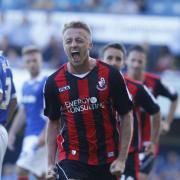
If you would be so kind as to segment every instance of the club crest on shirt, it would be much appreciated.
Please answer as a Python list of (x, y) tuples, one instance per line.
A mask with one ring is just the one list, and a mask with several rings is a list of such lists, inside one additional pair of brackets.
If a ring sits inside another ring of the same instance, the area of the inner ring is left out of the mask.
[(105, 79), (104, 79), (102, 76), (98, 82), (97, 87), (98, 90), (102, 91), (106, 89), (107, 87)]

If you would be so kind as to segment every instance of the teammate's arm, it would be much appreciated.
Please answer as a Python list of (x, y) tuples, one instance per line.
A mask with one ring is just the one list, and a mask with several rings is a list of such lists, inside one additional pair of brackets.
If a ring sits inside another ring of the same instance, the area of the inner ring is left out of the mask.
[(153, 144), (157, 144), (159, 140), (160, 130), (161, 118), (161, 114), (159, 110), (158, 112), (153, 115), (152, 114), (151, 127), (152, 125), (151, 132), (151, 141)]
[(162, 120), (162, 133), (165, 133), (169, 132), (171, 124), (172, 124), (174, 117), (175, 112), (178, 104), (178, 96), (176, 100), (175, 98), (175, 100), (170, 102), (169, 110), (166, 118), (163, 122)]
[(154, 153), (154, 145), (158, 143), (159, 139), (160, 131), (161, 117), (160, 108), (156, 100), (152, 94), (148, 89), (146, 86), (140, 86), (137, 96), (139, 96), (138, 101), (139, 99), (139, 105), (147, 112), (151, 115), (151, 142), (152, 144), (150, 145), (148, 150), (147, 153)]
[(131, 98), (126, 86), (124, 80), (122, 76), (118, 71), (114, 70), (115, 71), (111, 73), (111, 77), (110, 82), (111, 83), (110, 87), (113, 104), (115, 109), (121, 117), (122, 121), (121, 126), (120, 146), (120, 150), (119, 154), (118, 159), (113, 162), (111, 166), (111, 172), (112, 172), (117, 175), (120, 173), (123, 173), (125, 166), (125, 164), (127, 157), (132, 137), (133, 125), (132, 106), (133, 106)]
[(166, 121), (165, 119), (166, 124), (164, 124), (164, 128), (165, 132), (168, 132), (170, 129), (170, 127), (173, 121), (175, 112), (178, 104), (178, 98), (173, 101), (171, 101), (168, 114), (167, 113)]
[(16, 137), (16, 136), (19, 131), (23, 126), (25, 124), (25, 120), (26, 116), (25, 112), (23, 108), (20, 108), (18, 111), (17, 115), (16, 115), (14, 120), (9, 131), (9, 135), (8, 148), (12, 150), (14, 150), (14, 145)]
[(170, 87), (164, 83), (160, 80), (159, 80), (157, 88), (157, 94), (160, 95), (161, 95), (169, 99), (170, 100), (170, 104), (168, 113), (165, 121), (163, 121), (163, 128), (164, 132), (168, 132), (170, 128), (171, 123), (172, 125), (174, 115), (177, 107), (178, 101), (178, 95), (176, 91), (171, 87)]

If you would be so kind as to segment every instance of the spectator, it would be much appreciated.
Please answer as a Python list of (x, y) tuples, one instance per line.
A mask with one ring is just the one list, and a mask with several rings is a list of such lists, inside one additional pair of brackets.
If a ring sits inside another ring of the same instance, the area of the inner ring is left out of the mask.
[(69, 11), (71, 9), (71, 5), (69, 0), (64, 0), (58, 1), (60, 0), (54, 0), (55, 6), (57, 8), (63, 10)]
[(1, 37), (0, 42), (0, 51), (1, 49), (4, 53), (6, 55), (10, 45), (9, 44), (9, 37), (6, 35), (5, 35)]
[(20, 55), (17, 50), (18, 49), (16, 49), (12, 47), (10, 47), (7, 51), (7, 57), (11, 66), (13, 67), (17, 67), (21, 68), (22, 66), (22, 58), (21, 60)]
[(160, 47), (159, 57), (157, 58), (157, 62), (155, 70), (156, 71), (161, 73), (161, 72), (166, 70), (168, 69), (172, 69), (173, 65), (174, 58), (172, 54), (167, 46), (164, 46)]
[(137, 7), (138, 5), (138, 11), (141, 13), (145, 13), (147, 10), (145, 0), (133, 0), (136, 1)]
[(174, 66), (175, 70), (180, 72), (180, 55), (176, 55), (178, 56), (175, 56)]
[(26, 15), (25, 14), (22, 18), (22, 22), (21, 23), (16, 25), (16, 26), (12, 28), (10, 34), (9, 39), (12, 45), (14, 45), (20, 47), (27, 45), (31, 43), (30, 33), (31, 25)]
[(50, 41), (46, 48), (44, 49), (43, 58), (48, 65), (48, 67), (55, 68), (59, 67), (59, 65), (64, 63), (63, 61), (64, 57), (62, 56), (63, 54), (63, 50), (59, 43), (59, 41), (55, 36), (51, 36)]
[(0, 13), (0, 41), (6, 36), (8, 36), (13, 26), (11, 22), (10, 24), (7, 20), (6, 22), (6, 19), (3, 13)]
[(54, 0), (38, 0), (34, 1), (31, 5), (31, 7), (37, 9), (41, 9), (50, 10), (55, 8)]
[(138, 13), (138, 9), (139, 11), (137, 3), (135, 1), (125, 0), (117, 0), (117, 1), (113, 3), (110, 7), (110, 12), (117, 13), (133, 14), (134, 14)]
[(164, 166), (164, 167), (161, 173), (160, 174), (161, 180), (175, 180), (180, 179), (180, 160), (176, 152), (172, 151), (168, 153)]
[(32, 44), (34, 44), (41, 48), (42, 49), (46, 47), (50, 41), (50, 39), (52, 35), (54, 36), (58, 36), (60, 33), (60, 31), (54, 22), (52, 21), (51, 16), (52, 15), (48, 14), (45, 21), (38, 22), (33, 24), (33, 26), (31, 28), (31, 34)]
[(94, 11), (98, 11), (103, 5), (101, 1), (103, 0), (86, 0), (85, 5), (85, 9), (91, 11), (89, 10)]

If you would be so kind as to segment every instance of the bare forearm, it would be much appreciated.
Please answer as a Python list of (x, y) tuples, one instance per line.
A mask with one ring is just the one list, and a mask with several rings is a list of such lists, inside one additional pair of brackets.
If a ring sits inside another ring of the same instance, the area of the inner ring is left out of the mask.
[(3, 95), (0, 91), (0, 102), (2, 100), (3, 96)]
[(55, 160), (56, 154), (57, 149), (56, 138), (59, 132), (59, 122), (57, 121), (49, 121), (47, 127), (47, 132), (46, 139), (48, 154), (48, 166), (51, 166), (55, 164)]
[(120, 161), (124, 161), (125, 162), (127, 158), (128, 153), (130, 144), (131, 143), (133, 128), (133, 119), (132, 112), (130, 112), (123, 117), (122, 118), (121, 128), (120, 149), (119, 157)]
[(25, 123), (25, 113), (23, 109), (20, 109), (15, 117), (15, 118), (11, 127), (9, 131), (9, 133), (12, 133), (16, 135)]
[(17, 105), (17, 99), (15, 98), (11, 100), (10, 105), (9, 111), (8, 114), (6, 126), (10, 123), (12, 119), (16, 109)]
[(159, 139), (160, 131), (161, 117), (160, 111), (154, 115), (153, 116), (151, 120), (152, 125), (151, 132), (151, 142), (155, 144), (158, 143)]
[(174, 114), (176, 110), (178, 102), (178, 99), (177, 99), (171, 103), (169, 111), (167, 117), (167, 122), (170, 126), (174, 118)]
[(40, 147), (44, 145), (45, 145), (46, 134), (47, 126), (45, 125), (44, 129), (42, 131), (39, 136), (39, 140), (37, 146)]

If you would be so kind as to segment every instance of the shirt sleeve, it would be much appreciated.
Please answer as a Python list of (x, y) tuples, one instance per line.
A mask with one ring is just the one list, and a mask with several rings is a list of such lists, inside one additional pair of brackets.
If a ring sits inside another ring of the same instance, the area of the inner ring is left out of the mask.
[(13, 75), (12, 74), (11, 81), (11, 86), (12, 84), (11, 93), (11, 99), (16, 98), (16, 91), (13, 79)]
[(0, 62), (0, 93), (3, 93), (2, 84), (1, 76), (2, 77), (3, 76), (2, 73), (2, 64)]
[(160, 110), (160, 108), (158, 104), (156, 99), (155, 98), (152, 94), (147, 87), (142, 85), (143, 86), (139, 86), (139, 89), (137, 95), (137, 99), (138, 103), (140, 106), (141, 107), (147, 112), (152, 115), (156, 113)]
[(109, 81), (110, 85), (110, 94), (112, 98), (113, 103), (115, 110), (120, 114), (118, 115), (123, 115), (127, 113), (132, 109), (133, 105), (131, 96), (128, 90), (123, 77), (121, 73), (118, 71), (114, 69), (112, 69), (112, 73), (111, 71)]
[(61, 105), (58, 95), (57, 88), (56, 86), (53, 78), (48, 78), (48, 79), (45, 84), (44, 89), (44, 115), (48, 117), (50, 120), (54, 121), (59, 120), (61, 113), (60, 114)]
[(176, 91), (175, 92), (174, 88), (168, 85), (164, 82), (160, 80), (158, 80), (157, 89), (157, 95), (161, 95), (165, 97), (166, 97), (172, 101), (175, 101), (177, 99), (178, 95)]

